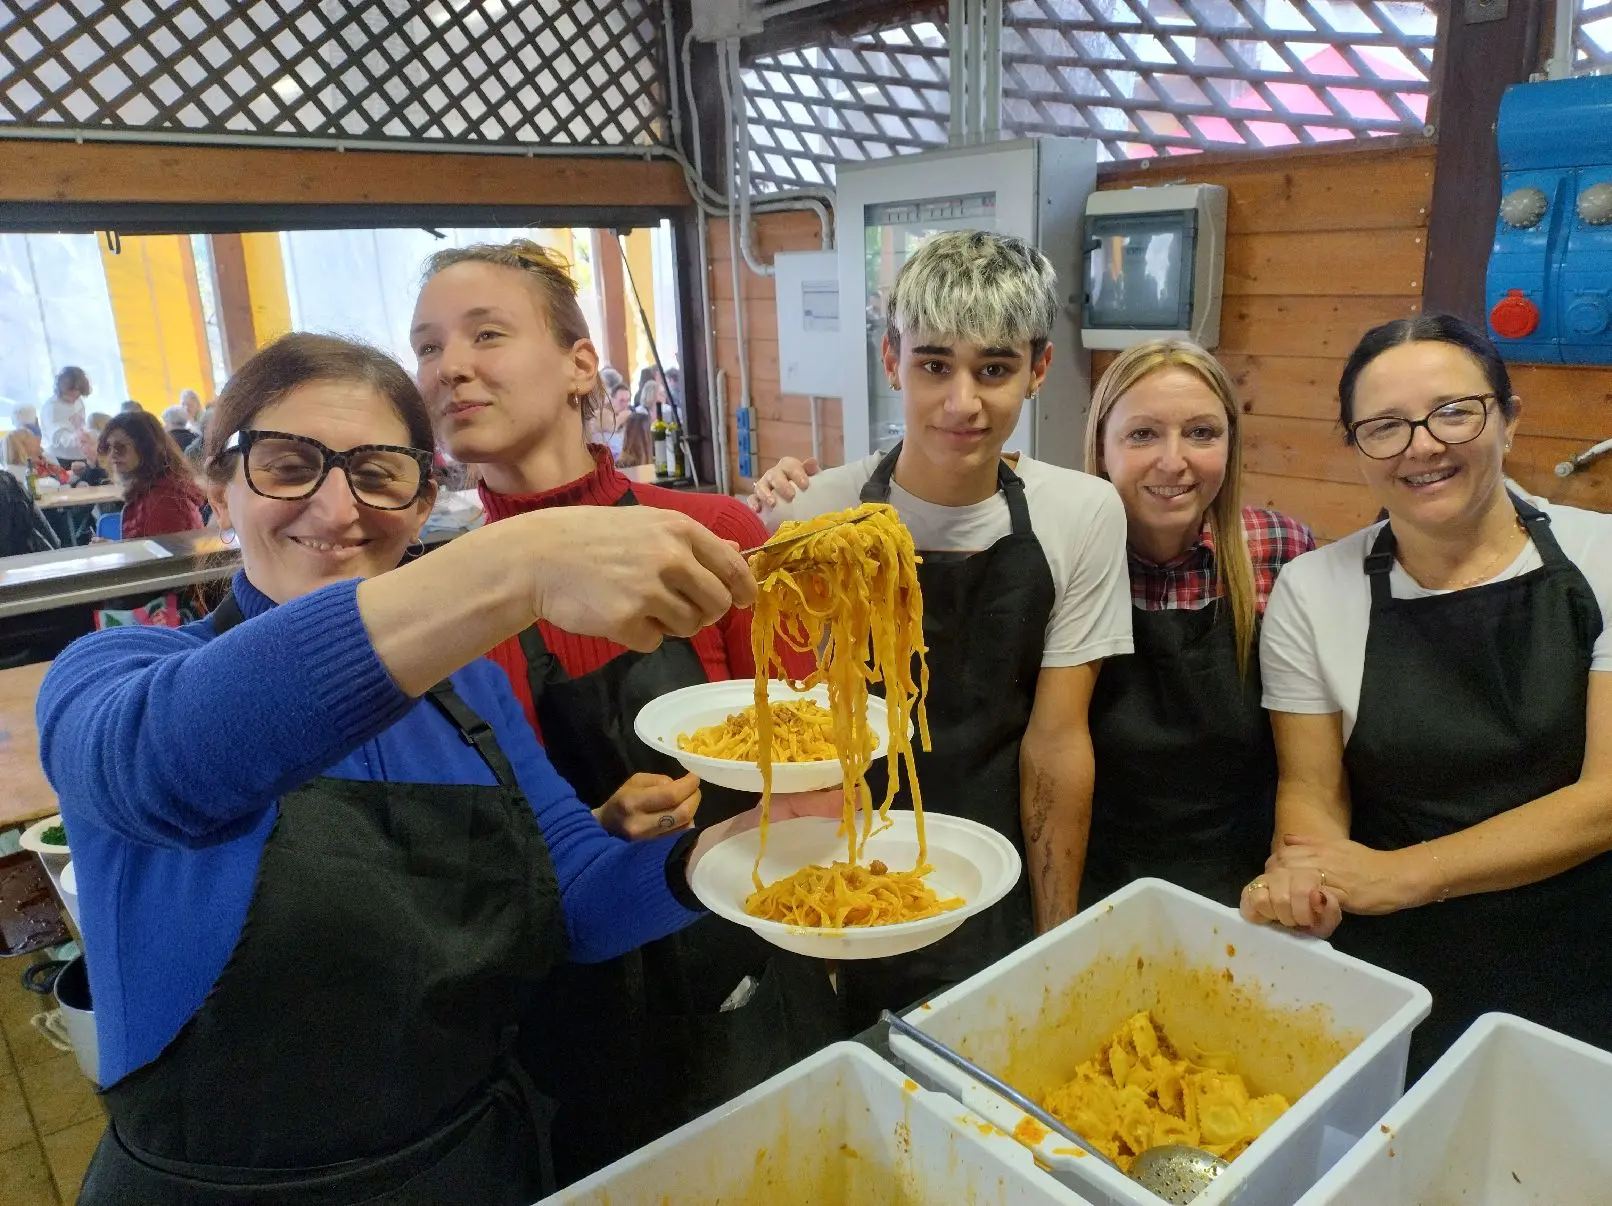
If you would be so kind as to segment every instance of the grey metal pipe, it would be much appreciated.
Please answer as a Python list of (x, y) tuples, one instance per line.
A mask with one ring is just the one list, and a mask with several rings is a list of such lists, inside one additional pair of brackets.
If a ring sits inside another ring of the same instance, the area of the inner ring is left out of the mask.
[(950, 126), (948, 132), (948, 142), (953, 145), (961, 145), (966, 139), (967, 130), (966, 111), (966, 87), (967, 69), (965, 59), (965, 50), (967, 38), (966, 0), (949, 0), (948, 13), (948, 25)]
[(738, 39), (730, 39), (727, 44), (731, 73), (732, 103), (736, 104), (736, 111), (730, 109), (730, 119), (736, 123), (738, 140), (737, 171), (738, 204), (741, 246), (745, 265), (757, 275), (770, 276), (776, 274), (772, 265), (758, 262), (753, 244), (750, 210), (751, 169), (749, 149), (749, 128)]
[(985, 34), (983, 42), (984, 69), (982, 85), (982, 129), (983, 141), (994, 141), (999, 137), (1001, 128), (1002, 88), (1001, 70), (1002, 62), (1001, 44), (1003, 16), (1003, 0), (980, 0), (986, 11), (983, 16)]
[(1552, 56), (1547, 68), (1547, 74), (1549, 79), (1564, 79), (1572, 76), (1575, 53), (1574, 34), (1578, 10), (1578, 0), (1555, 0), (1555, 20)]

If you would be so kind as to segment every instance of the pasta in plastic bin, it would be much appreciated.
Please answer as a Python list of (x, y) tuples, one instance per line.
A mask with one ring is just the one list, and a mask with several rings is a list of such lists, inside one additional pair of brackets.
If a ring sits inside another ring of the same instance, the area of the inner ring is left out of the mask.
[(1127, 1171), (1135, 1158), (1153, 1145), (1182, 1144), (1201, 1148), (1230, 1161), (1240, 1154), (1290, 1107), (1279, 1093), (1252, 1098), (1242, 1077), (1231, 1070), (1229, 1055), (1194, 1051), (1189, 1059), (1178, 1053), (1148, 1011), (1131, 1016), (1090, 1061), (1080, 1064), (1073, 1079), (1045, 1094), (1042, 1106)]
[[(758, 764), (763, 778), (760, 847), (752, 876), (756, 890), (743, 905), (750, 915), (801, 926), (832, 928), (911, 921), (961, 906), (961, 899), (942, 900), (922, 879), (928, 872), (921, 797), (910, 738), (914, 718), (923, 749), (930, 741), (923, 701), (929, 676), (924, 658), (922, 601), (916, 570), (918, 558), (909, 532), (889, 505), (867, 503), (853, 509), (784, 525), (750, 560), (759, 591), (751, 630), (756, 672), (754, 708)], [(827, 867), (812, 865), (767, 886), (758, 872), (765, 850), (775, 748), (781, 726), (768, 699), (768, 680), (783, 669), (778, 657), (779, 646), (817, 653), (818, 667), (797, 689), (827, 684), (833, 744), (844, 773), (842, 826), (848, 857)], [(860, 866), (860, 852), (873, 831), (874, 803), (868, 798), (866, 775), (877, 743), (866, 718), (871, 682), (882, 682), (889, 732), (889, 786), (876, 811), (885, 819), (904, 770), (912, 796), (919, 847), (916, 865), (909, 871), (893, 871), (878, 861)]]

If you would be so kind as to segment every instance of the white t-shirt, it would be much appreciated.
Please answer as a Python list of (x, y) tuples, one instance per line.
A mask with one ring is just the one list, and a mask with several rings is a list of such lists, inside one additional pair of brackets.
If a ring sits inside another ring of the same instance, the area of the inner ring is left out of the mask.
[(69, 403), (58, 396), (54, 396), (43, 405), (41, 426), (46, 450), (65, 462), (70, 459), (81, 459), (82, 455), (77, 443), (77, 433), (85, 428), (85, 405), (81, 398)]
[[(1131, 605), (1126, 549), (1127, 518), (1115, 489), (1106, 480), (1020, 456), (1015, 471), (1023, 481), (1032, 527), (1046, 557), (1055, 587), (1055, 602), (1046, 628), (1041, 666), (1069, 667), (1132, 652)], [(1005, 496), (1000, 492), (980, 503), (955, 508), (922, 501), (892, 482), (890, 500), (920, 551), (979, 552), (1011, 533), (1011, 518)], [(857, 506), (861, 490), (882, 458), (875, 453), (859, 461), (822, 472), (791, 502), (781, 502), (761, 513), (769, 532), (785, 522)]]
[[(1342, 713), (1343, 738), (1348, 739), (1358, 715), (1370, 608), (1370, 585), (1362, 565), (1383, 525), (1378, 522), (1335, 543), (1300, 556), (1283, 568), (1267, 607), (1260, 641), (1264, 707), (1271, 711), (1306, 714)], [(1600, 604), (1604, 626), (1592, 652), (1592, 671), (1612, 672), (1612, 515), (1553, 504), (1515, 491), (1550, 518), (1551, 531), (1565, 555), (1584, 574)], [(1450, 592), (1421, 587), (1396, 561), (1389, 575), (1394, 598), (1418, 598)], [(1489, 581), (1509, 580), (1542, 567), (1542, 558), (1531, 540), (1511, 565)]]

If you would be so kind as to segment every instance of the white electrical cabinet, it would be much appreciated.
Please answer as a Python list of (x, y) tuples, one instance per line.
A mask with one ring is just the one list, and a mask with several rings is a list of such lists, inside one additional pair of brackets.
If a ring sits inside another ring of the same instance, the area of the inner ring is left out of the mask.
[(839, 270), (844, 450), (847, 461), (893, 447), (905, 434), (901, 401), (884, 376), (881, 354), (887, 304), (896, 273), (925, 238), (945, 230), (984, 229), (1025, 238), (1049, 256), (1058, 273), (1062, 304), (1052, 335), (1053, 359), (1036, 404), (1026, 406), (1007, 448), (1071, 468), (1081, 465), (1084, 424), (1090, 398), (1089, 358), (1079, 339), (1083, 268), (1082, 225), (1087, 197), (1096, 185), (1096, 143), (1072, 139), (1031, 139), (945, 149), (872, 162), (839, 163), (835, 212)]
[(777, 253), (773, 261), (778, 325), (780, 389), (782, 393), (839, 398), (844, 390), (843, 339), (837, 252), (831, 251)]

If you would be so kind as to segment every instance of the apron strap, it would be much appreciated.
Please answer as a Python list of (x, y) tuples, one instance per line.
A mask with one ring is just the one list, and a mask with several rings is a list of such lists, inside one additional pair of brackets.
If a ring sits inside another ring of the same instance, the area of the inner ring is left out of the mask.
[[(999, 456), (997, 478), (998, 490), (1005, 494), (1010, 516), (1012, 534), (1019, 536), (1032, 534), (1033, 529), (1027, 504), (1023, 480)], [(902, 446), (899, 442), (880, 461), (859, 494), (860, 502), (889, 503), (893, 474)]]
[(1514, 493), (1507, 491), (1509, 496), (1529, 538), (1533, 541), (1540, 554), (1542, 563), (1548, 567), (1571, 563), (1562, 550), (1553, 533), (1549, 516)]
[(511, 789), (520, 790), (512, 765), (498, 744), (491, 726), (474, 712), (455, 691), (450, 680), (444, 679), (429, 689), (426, 697), (453, 725), (465, 743), (475, 749), (489, 767), (500, 786)]
[(859, 502), (888, 503), (894, 469), (904, 442), (897, 443), (880, 461), (859, 495)]
[[(533, 688), (534, 704), (538, 693), (538, 688), (569, 681), (569, 676), (543, 639), (539, 625), (533, 624), (519, 634), (517, 639), (528, 667), (528, 679)], [(611, 505), (617, 507), (640, 505), (630, 487)]]
[(214, 611), (213, 615), (216, 635), (221, 635), (244, 621), (244, 616), (234, 595), (232, 590)]
[[(1507, 494), (1527, 535), (1534, 543), (1546, 568), (1570, 563), (1552, 532), (1549, 516), (1516, 494), (1508, 490)], [(1397, 544), (1390, 523), (1385, 523), (1364, 562), (1364, 569), (1370, 579), (1373, 607), (1386, 606), (1391, 600), (1390, 576)]]

